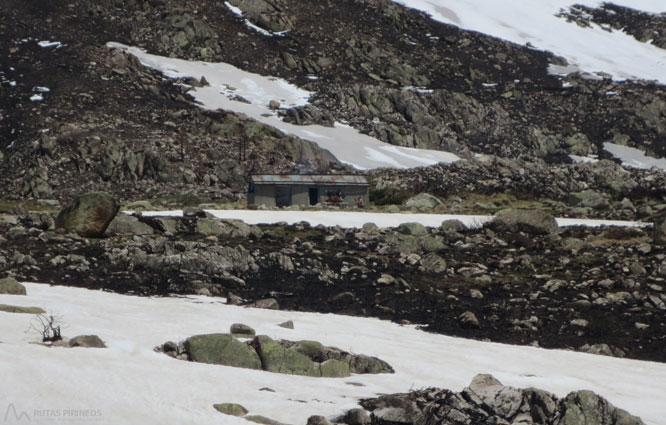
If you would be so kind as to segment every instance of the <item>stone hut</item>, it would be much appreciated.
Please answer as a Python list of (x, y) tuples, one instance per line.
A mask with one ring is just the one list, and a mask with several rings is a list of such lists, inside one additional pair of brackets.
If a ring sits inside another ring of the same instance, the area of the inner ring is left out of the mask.
[(294, 205), (299, 205), (303, 206), (320, 204), (325, 205), (364, 206), (369, 203), (369, 187), (366, 178), (361, 175), (302, 175), (292, 174), (286, 175), (263, 174), (251, 176), (248, 191), (248, 205), (259, 205), (283, 207)]

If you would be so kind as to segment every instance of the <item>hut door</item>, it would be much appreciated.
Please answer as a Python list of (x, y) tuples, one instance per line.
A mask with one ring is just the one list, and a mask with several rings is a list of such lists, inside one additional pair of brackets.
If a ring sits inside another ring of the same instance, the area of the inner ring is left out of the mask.
[(289, 186), (276, 186), (275, 191), (275, 202), (277, 207), (291, 206), (292, 200), (291, 187)]
[(310, 205), (315, 205), (320, 202), (319, 201), (319, 189), (317, 188), (309, 188), (309, 201)]

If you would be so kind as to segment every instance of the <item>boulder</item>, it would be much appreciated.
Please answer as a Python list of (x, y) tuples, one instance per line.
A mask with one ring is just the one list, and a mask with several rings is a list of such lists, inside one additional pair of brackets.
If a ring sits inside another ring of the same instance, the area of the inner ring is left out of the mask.
[(21, 295), (26, 295), (26, 288), (15, 279), (11, 277), (7, 277), (0, 280), (0, 294)]
[(152, 227), (144, 223), (140, 222), (138, 218), (136, 217), (124, 214), (119, 214), (112, 220), (107, 229), (107, 233), (113, 235), (151, 235), (155, 232)]
[(460, 232), (465, 231), (466, 227), (463, 222), (457, 219), (452, 219), (448, 220), (445, 220), (441, 223), (440, 228), (443, 232), (453, 231), (454, 232)]
[(394, 373), (394, 369), (386, 362), (378, 358), (365, 355), (352, 355), (349, 361), (350, 373), (364, 374), (367, 373), (371, 374), (388, 373)]
[(604, 398), (590, 391), (584, 390), (570, 393), (565, 399), (560, 402), (561, 418), (558, 425), (644, 425), (644, 423), (640, 418), (631, 415), (627, 412), (612, 405)]
[(223, 403), (219, 404), (214, 404), (213, 407), (219, 412), (227, 415), (236, 416), (240, 417), (245, 415), (249, 412), (245, 407), (239, 404), (233, 403)]
[(198, 362), (254, 369), (262, 369), (262, 363), (256, 351), (251, 347), (237, 340), (231, 334), (205, 334), (190, 337), (185, 342), (185, 348), (190, 357), (193, 361)]
[(310, 416), (307, 421), (306, 425), (332, 425), (331, 421), (326, 418), (327, 417), (316, 415), (312, 416)]
[(268, 309), (279, 310), (279, 306), (278, 301), (274, 298), (267, 298), (265, 299), (257, 300), (257, 301), (248, 305), (248, 307), (259, 308)]
[(250, 337), (254, 337), (256, 333), (253, 328), (247, 325), (239, 323), (236, 323), (231, 325), (230, 329), (230, 333), (235, 336), (245, 337), (249, 338)]
[(403, 204), (409, 207), (414, 208), (420, 211), (430, 210), (442, 204), (442, 202), (436, 197), (427, 193), (422, 193), (410, 198)]
[(351, 425), (370, 425), (371, 419), (365, 409), (359, 408), (355, 408), (350, 410), (345, 414), (344, 419), (344, 423)]
[(547, 234), (555, 232), (559, 228), (554, 216), (539, 210), (514, 209), (507, 212), (498, 213), (489, 224), (490, 228), (497, 231), (524, 232), (530, 234)]
[(289, 320), (290, 321), (286, 321), (279, 324), (277, 325), (283, 328), (290, 329), (294, 329), (294, 325), (293, 321)]
[(252, 344), (259, 356), (264, 370), (279, 373), (310, 376), (320, 376), (320, 371), (318, 365), (307, 356), (295, 350), (286, 348), (284, 346), (267, 336), (259, 335), (253, 340)]
[(0, 304), (0, 311), (5, 312), (12, 313), (35, 314), (42, 314), (46, 313), (42, 308), (38, 307), (32, 307), (14, 306), (10, 305)]
[(96, 335), (79, 335), (69, 340), (69, 346), (72, 347), (98, 348), (106, 348), (106, 346), (102, 339)]
[(602, 209), (607, 208), (609, 204), (607, 197), (602, 193), (591, 190), (586, 190), (584, 191), (571, 193), (569, 196), (569, 204), (573, 206), (585, 208)]
[(91, 192), (77, 198), (62, 209), (59, 213), (55, 222), (56, 228), (61, 228), (71, 232), (75, 232), (79, 235), (85, 237), (101, 237), (109, 225), (116, 215), (120, 207), (116, 200), (109, 194), (102, 192)]
[(350, 367), (348, 363), (334, 359), (330, 359), (325, 361), (320, 364), (320, 373), (322, 377), (346, 377), (350, 376)]
[(423, 236), (428, 234), (426, 227), (419, 223), (413, 222), (403, 223), (398, 226), (397, 231), (402, 234), (414, 236)]
[(244, 416), (244, 419), (248, 421), (260, 424), (267, 425), (287, 425), (267, 417), (259, 415), (247, 415), (249, 416)]
[(666, 214), (662, 214), (654, 219), (653, 226), (653, 238), (654, 242), (661, 245), (666, 244)]

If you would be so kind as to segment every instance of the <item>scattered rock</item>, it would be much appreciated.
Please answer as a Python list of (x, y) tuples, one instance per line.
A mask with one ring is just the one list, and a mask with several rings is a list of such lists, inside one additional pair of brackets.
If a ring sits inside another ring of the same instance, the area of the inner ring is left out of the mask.
[(256, 351), (251, 347), (235, 339), (232, 335), (226, 334), (206, 334), (190, 337), (185, 342), (185, 348), (193, 361), (197, 362), (255, 369), (262, 369), (262, 363)]
[(507, 212), (497, 214), (489, 224), (489, 227), (497, 231), (525, 232), (529, 234), (547, 234), (555, 232), (558, 227), (556, 220), (553, 216), (544, 212), (537, 210), (527, 210), (515, 209)]
[(26, 288), (15, 279), (11, 277), (7, 277), (0, 280), (0, 294), (21, 295), (26, 295)]
[(32, 307), (14, 306), (10, 305), (0, 304), (0, 311), (4, 312), (13, 313), (36, 314), (42, 314), (46, 313), (42, 308), (38, 307)]
[(279, 326), (288, 329), (294, 329), (294, 325), (293, 321), (289, 320), (281, 323), (277, 325)]
[(57, 228), (61, 228), (71, 232), (75, 232), (79, 235), (85, 237), (101, 237), (117, 213), (120, 207), (114, 198), (109, 194), (102, 192), (91, 192), (77, 198), (62, 209), (57, 216), (55, 224)]
[(72, 347), (98, 348), (106, 348), (106, 346), (102, 339), (96, 335), (79, 335), (69, 340), (69, 346)]
[(213, 407), (219, 412), (227, 415), (236, 416), (240, 417), (245, 415), (249, 412), (246, 408), (239, 404), (233, 403), (223, 403), (219, 404), (214, 404)]
[(230, 332), (233, 336), (238, 337), (254, 337), (256, 333), (254, 329), (247, 325), (239, 323), (231, 324)]

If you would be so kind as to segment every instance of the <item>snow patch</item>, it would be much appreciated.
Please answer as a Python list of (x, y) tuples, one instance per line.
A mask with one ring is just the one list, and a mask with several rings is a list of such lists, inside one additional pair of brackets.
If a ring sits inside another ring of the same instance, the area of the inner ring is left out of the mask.
[[(578, 71), (591, 74), (602, 72), (610, 74), (616, 80), (634, 79), (655, 80), (666, 85), (666, 50), (638, 41), (634, 37), (618, 31), (609, 32), (595, 23), (586, 29), (555, 16), (562, 9), (568, 9), (574, 2), (567, 0), (542, 0), (536, 1), (514, 0), (410, 0), (392, 0), (397, 3), (429, 13), (434, 20), (497, 37), (532, 48), (552, 52), (556, 55), (565, 57), (570, 64), (565, 72), (562, 67), (554, 68), (559, 75)], [(664, 0), (618, 0), (613, 3), (654, 13), (666, 12)], [(574, 3), (598, 8), (603, 1), (593, 0), (581, 0)]]
[(655, 158), (647, 156), (644, 152), (639, 149), (607, 142), (603, 145), (605, 150), (615, 157), (621, 160), (623, 165), (634, 168), (644, 169), (648, 169), (655, 167), (662, 170), (666, 170), (666, 159), (662, 158)]
[[(312, 93), (295, 86), (284, 80), (246, 72), (226, 63), (211, 63), (168, 58), (150, 54), (141, 49), (109, 41), (107, 47), (120, 49), (137, 57), (143, 65), (160, 71), (170, 78), (193, 78), (200, 80), (203, 76), (211, 85), (204, 87), (193, 88), (188, 92), (205, 109), (222, 109), (244, 114), (258, 121), (276, 128), (287, 134), (294, 135), (313, 142), (332, 153), (340, 161), (351, 165), (359, 169), (369, 169), (382, 167), (409, 168), (435, 164), (440, 162), (451, 163), (461, 158), (449, 152), (393, 146), (361, 133), (347, 125), (336, 123), (333, 128), (317, 125), (300, 126), (284, 122), (267, 106), (271, 100), (279, 100), (282, 107), (288, 108), (306, 105)], [(237, 101), (239, 96), (251, 103)]]
[[(396, 227), (403, 223), (416, 222), (428, 227), (439, 227), (444, 220), (459, 220), (469, 228), (478, 228), (492, 220), (493, 216), (485, 215), (416, 214), (406, 213), (380, 213), (329, 211), (292, 211), (270, 210), (204, 210), (217, 218), (224, 219), (240, 220), (248, 224), (270, 224), (282, 222), (293, 224), (305, 221), (311, 225), (338, 226), (345, 228), (360, 228), (366, 223), (373, 223), (382, 228)], [(630, 221), (585, 219), (556, 218), (559, 226), (575, 226), (580, 225), (592, 227), (607, 226), (636, 227), (649, 227), (650, 223)], [(182, 216), (182, 210), (174, 210), (170, 211), (148, 211), (141, 213), (145, 216)]]

